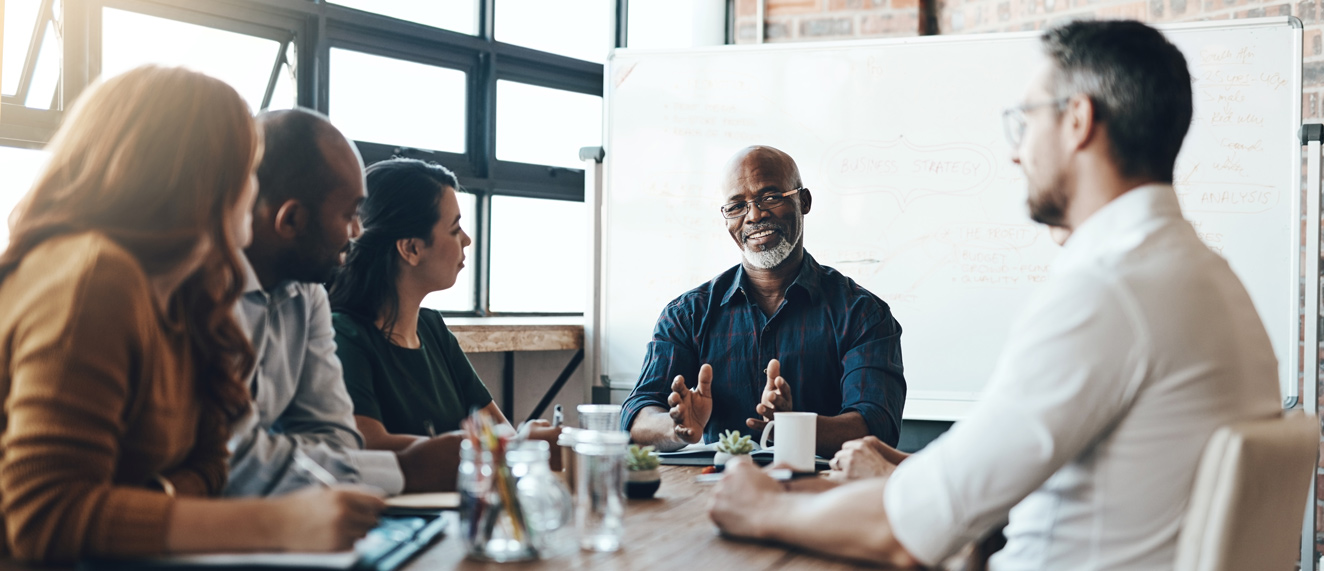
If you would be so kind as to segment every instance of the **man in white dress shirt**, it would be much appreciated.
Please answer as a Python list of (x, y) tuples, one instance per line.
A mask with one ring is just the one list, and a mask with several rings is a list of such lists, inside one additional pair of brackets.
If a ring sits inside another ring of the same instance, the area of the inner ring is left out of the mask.
[(990, 560), (992, 569), (1172, 569), (1178, 536), (1203, 447), (1216, 427), (1279, 414), (1276, 361), (1267, 335), (1246, 291), (1223, 259), (1208, 250), (1182, 215), (1171, 183), (1174, 163), (1192, 116), (1191, 79), (1181, 53), (1155, 30), (1137, 22), (1073, 22), (1041, 36), (1048, 63), (1028, 90), (1022, 105), (1006, 112), (1007, 133), (1029, 186), (1029, 208), (1033, 220), (1071, 231), (1049, 279), (1014, 325), (984, 395), (970, 415), (925, 449), (910, 457), (878, 445), (896, 468), (890, 477), (859, 480), (816, 494), (789, 492), (746, 462), (734, 463), (717, 489), (711, 517), (724, 533), (792, 544), (843, 556), (906, 566), (936, 564), (1006, 521), (1007, 546)]

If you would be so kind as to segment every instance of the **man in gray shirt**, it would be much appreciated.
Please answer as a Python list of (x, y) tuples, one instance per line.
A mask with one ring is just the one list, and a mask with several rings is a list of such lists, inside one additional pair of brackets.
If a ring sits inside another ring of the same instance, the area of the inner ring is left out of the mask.
[(457, 456), (459, 436), (447, 435), (420, 442), (401, 452), (365, 450), (352, 416), (352, 404), (343, 381), (341, 365), (337, 357), (325, 284), (334, 276), (350, 239), (360, 234), (357, 210), (365, 195), (362, 161), (353, 145), (320, 114), (299, 108), (260, 115), (266, 146), (257, 174), (259, 193), (252, 217), (253, 241), (246, 251), (246, 284), (235, 311), (239, 324), (250, 335), (257, 363), (250, 382), (255, 411), (233, 432), (231, 468), (226, 494), (240, 496), (281, 494), (316, 482), (293, 463), (295, 453), (301, 451), (341, 481), (369, 484), (391, 494), (454, 488), (454, 474), (440, 469), (439, 459)]

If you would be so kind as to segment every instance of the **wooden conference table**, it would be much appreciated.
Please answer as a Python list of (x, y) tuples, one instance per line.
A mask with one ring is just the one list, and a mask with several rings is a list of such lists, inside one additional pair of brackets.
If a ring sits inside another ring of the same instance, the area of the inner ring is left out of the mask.
[(829, 570), (858, 568), (854, 564), (777, 546), (731, 540), (720, 537), (707, 515), (713, 484), (695, 483), (701, 468), (684, 466), (661, 466), (662, 485), (653, 500), (629, 500), (625, 515), (625, 534), (621, 550), (611, 553), (576, 552), (570, 555), (537, 562), (500, 564), (479, 562), (466, 559), (462, 541), (453, 533), (405, 566), (406, 571), (418, 571), (439, 569), (482, 570), (544, 569), (549, 570), (614, 570), (674, 569), (730, 571), (744, 569), (777, 570)]

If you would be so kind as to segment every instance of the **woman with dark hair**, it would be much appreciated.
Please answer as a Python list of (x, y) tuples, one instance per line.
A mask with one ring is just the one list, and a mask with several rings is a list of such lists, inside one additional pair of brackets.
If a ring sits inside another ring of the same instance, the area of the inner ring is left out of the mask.
[[(356, 422), (369, 449), (402, 450), (422, 438), (453, 431), (473, 409), (481, 409), (503, 424), (506, 420), (438, 312), (420, 307), (427, 294), (452, 287), (464, 263), (464, 249), (472, 242), (461, 227), (457, 189), (459, 185), (453, 173), (441, 166), (410, 159), (391, 159), (366, 168), (367, 198), (359, 210), (363, 233), (352, 243), (345, 263), (330, 290), (338, 355), (344, 367), (344, 379), (353, 402)], [(533, 431), (533, 437), (555, 441), (555, 430), (541, 426)]]
[(48, 147), (51, 157), (42, 175), (11, 216), (12, 241), (0, 256), (0, 392), (5, 405), (0, 418), (0, 556), (47, 563), (71, 562), (86, 557), (119, 558), (209, 551), (344, 550), (374, 525), (383, 502), (373, 495), (350, 489), (308, 490), (273, 500), (218, 500), (227, 478), (228, 427), (249, 409), (249, 394), (242, 379), (254, 362), (252, 349), (230, 314), (243, 282), (238, 250), (250, 241), (250, 216), (255, 194), (254, 172), (262, 140), (246, 105), (234, 89), (219, 80), (180, 68), (142, 67), (90, 88), (76, 103)]

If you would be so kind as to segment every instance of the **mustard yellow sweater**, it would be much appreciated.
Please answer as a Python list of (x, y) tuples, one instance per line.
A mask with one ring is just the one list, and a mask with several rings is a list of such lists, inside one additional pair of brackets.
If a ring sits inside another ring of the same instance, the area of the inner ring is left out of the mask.
[(0, 420), (0, 505), (3, 516), (3, 555), (29, 561), (67, 562), (86, 557), (130, 557), (165, 553), (165, 531), (172, 500), (153, 483), (157, 473), (171, 481), (180, 495), (217, 495), (226, 479), (226, 451), (221, 430), (199, 431), (201, 404), (196, 393), (185, 333), (170, 325), (154, 303), (148, 279), (135, 257), (103, 235), (91, 232), (51, 239), (34, 249), (0, 285), (0, 393), (4, 404)]

